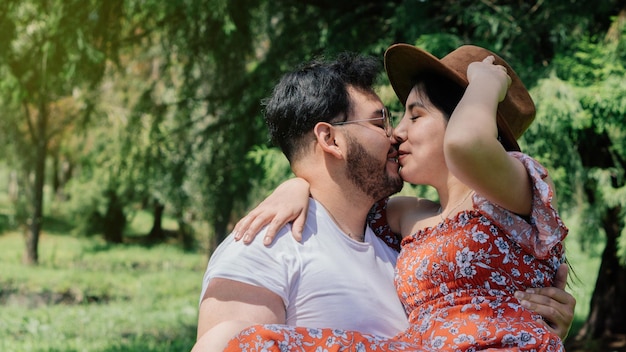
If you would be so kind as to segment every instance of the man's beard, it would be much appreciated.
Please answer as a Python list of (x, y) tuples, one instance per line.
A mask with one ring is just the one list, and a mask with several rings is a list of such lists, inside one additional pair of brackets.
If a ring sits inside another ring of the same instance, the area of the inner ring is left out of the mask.
[(403, 181), (399, 174), (391, 175), (386, 171), (386, 159), (384, 164), (378, 165), (374, 156), (367, 152), (365, 148), (353, 138), (349, 138), (349, 146), (347, 158), (347, 176), (353, 183), (356, 186), (375, 201), (382, 199), (398, 192), (402, 189)]

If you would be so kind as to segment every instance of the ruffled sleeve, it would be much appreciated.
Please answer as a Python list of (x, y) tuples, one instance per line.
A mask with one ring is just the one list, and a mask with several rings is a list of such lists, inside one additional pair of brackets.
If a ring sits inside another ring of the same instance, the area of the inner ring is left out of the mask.
[(378, 237), (384, 241), (389, 247), (399, 252), (400, 250), (400, 241), (401, 237), (397, 234), (393, 233), (389, 227), (386, 215), (386, 210), (389, 198), (385, 198), (374, 204), (374, 205), (370, 210), (367, 217), (367, 223), (376, 235)]
[(551, 255), (551, 250), (565, 238), (568, 232), (552, 203), (553, 199), (553, 190), (545, 180), (548, 174), (546, 169), (538, 162), (529, 156), (518, 152), (510, 152), (509, 154), (520, 160), (526, 168), (531, 179), (533, 193), (531, 214), (529, 218), (524, 218), (489, 201), (479, 195), (474, 195), (474, 205), (479, 211), (497, 225), (506, 230), (507, 234), (525, 250), (540, 259), (544, 259)]

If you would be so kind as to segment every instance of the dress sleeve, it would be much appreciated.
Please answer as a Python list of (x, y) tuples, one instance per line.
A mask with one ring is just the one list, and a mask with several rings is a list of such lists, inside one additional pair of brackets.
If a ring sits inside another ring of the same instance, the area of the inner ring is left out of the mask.
[(377, 237), (383, 240), (391, 248), (399, 252), (400, 250), (400, 244), (401, 236), (391, 231), (390, 227), (389, 227), (386, 215), (386, 210), (389, 199), (388, 197), (377, 202), (370, 210), (367, 217), (367, 222)]
[(526, 251), (541, 259), (545, 259), (552, 254), (552, 250), (560, 248), (560, 243), (566, 236), (568, 232), (553, 204), (553, 190), (545, 180), (548, 174), (546, 168), (529, 156), (518, 152), (508, 153), (521, 161), (527, 170), (531, 180), (533, 193), (531, 214), (527, 219), (488, 201), (479, 195), (474, 195), (474, 203), (476, 208), (493, 222), (502, 228), (506, 229), (507, 234)]

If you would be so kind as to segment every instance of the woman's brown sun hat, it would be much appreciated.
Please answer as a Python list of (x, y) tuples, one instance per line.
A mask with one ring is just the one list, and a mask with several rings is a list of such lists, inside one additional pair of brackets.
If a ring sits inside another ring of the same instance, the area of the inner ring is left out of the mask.
[(415, 83), (415, 79), (421, 74), (427, 72), (443, 75), (453, 80), (463, 87), (467, 87), (468, 83), (466, 73), (470, 63), (482, 60), (492, 54), (495, 58), (494, 64), (505, 66), (512, 81), (505, 98), (498, 106), (497, 123), (501, 142), (507, 151), (520, 151), (517, 140), (531, 124), (535, 116), (535, 106), (532, 99), (523, 83), (509, 64), (493, 52), (477, 46), (469, 45), (461, 46), (444, 57), (441, 60), (429, 53), (412, 45), (404, 44), (394, 44), (387, 49), (384, 56), (385, 68), (390, 82), (398, 98), (404, 105)]

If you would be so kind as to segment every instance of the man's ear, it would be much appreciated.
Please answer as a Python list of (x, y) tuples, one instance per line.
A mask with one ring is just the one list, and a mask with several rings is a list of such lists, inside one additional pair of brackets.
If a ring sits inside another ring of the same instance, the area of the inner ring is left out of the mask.
[(343, 140), (341, 134), (338, 134), (336, 130), (333, 126), (328, 123), (322, 122), (316, 124), (313, 130), (314, 135), (317, 141), (318, 146), (326, 153), (328, 153), (338, 158), (343, 158), (343, 152), (339, 146), (336, 140)]

